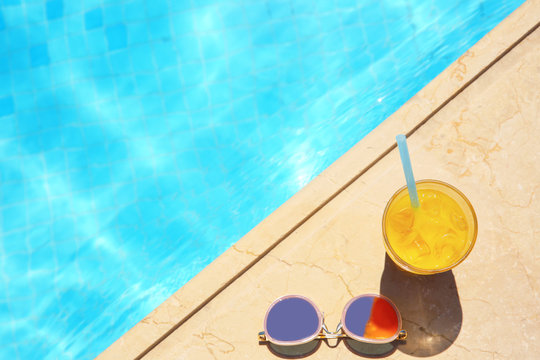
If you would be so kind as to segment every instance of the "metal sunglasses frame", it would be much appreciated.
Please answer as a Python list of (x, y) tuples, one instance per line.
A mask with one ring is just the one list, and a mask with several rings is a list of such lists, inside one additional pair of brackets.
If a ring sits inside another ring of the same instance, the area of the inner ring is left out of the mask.
[[(377, 294), (364, 294), (352, 298), (345, 306), (342, 313), (341, 320), (338, 324), (336, 330), (333, 332), (328, 329), (324, 321), (324, 316), (312, 300), (301, 295), (288, 295), (282, 296), (275, 300), (269, 307), (266, 313), (264, 321), (264, 331), (258, 333), (258, 338), (260, 342), (269, 342), (278, 345), (292, 346), (304, 344), (314, 340), (339, 339), (348, 338), (366, 343), (377, 344), (382, 344), (389, 343), (397, 339), (402, 340), (407, 339), (407, 331), (402, 329), (402, 320), (400, 312), (392, 301), (383, 295)], [(373, 297), (380, 298), (388, 302), (394, 310), (398, 318), (398, 329), (391, 337), (383, 339), (371, 339), (356, 335), (347, 329), (344, 319), (348, 309), (353, 302), (362, 297)], [(312, 335), (305, 338), (293, 341), (283, 341), (272, 338), (268, 333), (267, 328), (267, 321), (270, 311), (276, 303), (289, 298), (297, 298), (305, 300), (314, 308), (317, 314), (319, 323), (317, 332)]]

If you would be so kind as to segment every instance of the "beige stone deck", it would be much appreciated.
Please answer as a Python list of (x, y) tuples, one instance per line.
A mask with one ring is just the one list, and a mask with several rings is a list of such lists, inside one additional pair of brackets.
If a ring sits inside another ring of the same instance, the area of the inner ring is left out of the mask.
[[(266, 309), (275, 298), (285, 294), (301, 294), (311, 298), (325, 313), (327, 325), (332, 329), (337, 325), (344, 305), (354, 295), (379, 292), (393, 299), (402, 313), (410, 339), (391, 348), (367, 348), (342, 342), (333, 348), (323, 342), (308, 359), (356, 359), (370, 351), (379, 351), (395, 359), (430, 356), (447, 359), (535, 359), (540, 352), (540, 203), (538, 197), (540, 186), (540, 1), (528, 1), (380, 126), (290, 200), (103, 353), (97, 359), (272, 359), (279, 358), (267, 347), (256, 342)], [(393, 136), (406, 132), (416, 179), (433, 178), (453, 184), (466, 194), (477, 211), (479, 230), (476, 246), (467, 260), (451, 272), (423, 278), (398, 271), (385, 256), (381, 230), (382, 211), (388, 199), (405, 182)]]

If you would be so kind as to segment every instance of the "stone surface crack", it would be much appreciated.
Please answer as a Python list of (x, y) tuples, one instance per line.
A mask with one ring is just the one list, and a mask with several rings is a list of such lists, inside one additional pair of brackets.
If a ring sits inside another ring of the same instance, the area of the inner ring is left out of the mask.
[(239, 253), (244, 254), (246, 254), (254, 257), (258, 257), (259, 255), (251, 251), (247, 250), (241, 250), (236, 247), (236, 245), (232, 245), (231, 248)]
[(469, 50), (463, 54), (457, 61), (457, 65), (453, 71), (452, 70), (451, 78), (456, 78), (459, 82), (463, 81), (467, 73), (467, 68), (466, 61), (467, 63), (467, 58), (471, 57), (470, 58), (474, 57), (474, 53), (470, 50)]
[(437, 334), (427, 330), (425, 327), (413, 321), (404, 318), (404, 320), (416, 326), (420, 332), (421, 332), (431, 337), (438, 337), (443, 339), (453, 346), (466, 350), (467, 352), (471, 352), (472, 351), (462, 345), (458, 344), (451, 340), (449, 338), (442, 334)]
[(198, 334), (194, 334), (195, 337), (197, 337), (203, 341), (207, 350), (211, 354), (214, 359), (218, 359), (214, 351), (218, 351), (224, 354), (228, 354), (234, 352), (235, 348), (233, 344), (222, 339), (211, 333), (205, 332)]
[(282, 263), (290, 267), (291, 267), (295, 265), (305, 266), (309, 268), (313, 268), (318, 269), (327, 274), (329, 274), (335, 276), (340, 279), (340, 280), (351, 297), (354, 297), (353, 293), (347, 284), (345, 280), (341, 275), (327, 269), (321, 266), (314, 264), (302, 262), (297, 262), (291, 263), (284, 260), (280, 258), (273, 256), (272, 255), (273, 258)]
[(462, 301), (476, 301), (481, 302), (487, 304), (491, 306), (494, 306), (491, 303), (485, 300), (477, 298), (466, 298), (460, 297)]

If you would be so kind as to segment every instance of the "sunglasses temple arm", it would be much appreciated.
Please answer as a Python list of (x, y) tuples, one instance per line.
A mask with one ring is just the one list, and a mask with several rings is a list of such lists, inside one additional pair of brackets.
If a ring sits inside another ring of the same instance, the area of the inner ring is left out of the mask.
[(258, 341), (261, 342), (266, 342), (267, 340), (266, 336), (264, 331), (262, 331), (258, 333)]

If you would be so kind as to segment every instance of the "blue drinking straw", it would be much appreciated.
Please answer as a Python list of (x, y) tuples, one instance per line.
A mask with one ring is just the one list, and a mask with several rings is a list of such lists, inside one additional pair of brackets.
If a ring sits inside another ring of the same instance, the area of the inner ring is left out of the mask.
[(400, 154), (402, 165), (405, 176), (410, 199), (412, 208), (416, 208), (420, 207), (416, 185), (412, 169), (410, 158), (405, 135), (401, 134), (396, 136), (397, 143)]

